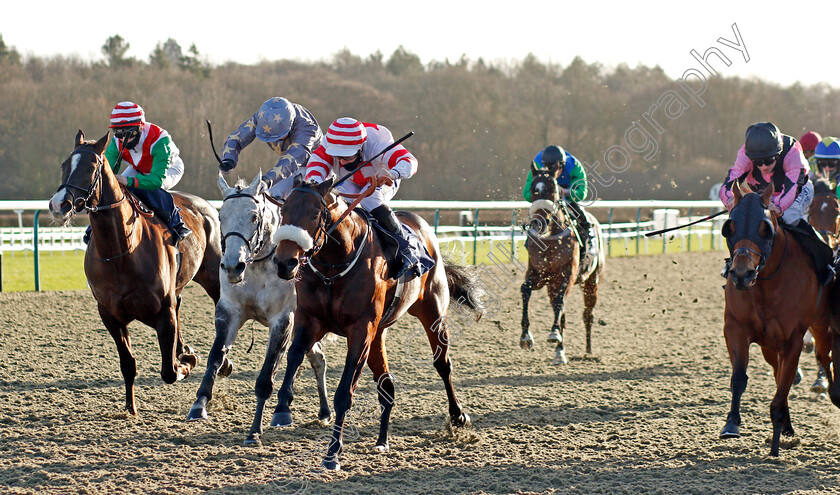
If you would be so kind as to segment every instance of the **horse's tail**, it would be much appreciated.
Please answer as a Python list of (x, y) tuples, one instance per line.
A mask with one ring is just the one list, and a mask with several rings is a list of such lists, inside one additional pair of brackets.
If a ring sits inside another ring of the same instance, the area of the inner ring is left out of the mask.
[(457, 264), (448, 259), (444, 258), (444, 267), (451, 298), (456, 301), (463, 307), (469, 310), (474, 316), (477, 322), (485, 312), (485, 308), (480, 304), (484, 290), (478, 282), (474, 273), (466, 267)]

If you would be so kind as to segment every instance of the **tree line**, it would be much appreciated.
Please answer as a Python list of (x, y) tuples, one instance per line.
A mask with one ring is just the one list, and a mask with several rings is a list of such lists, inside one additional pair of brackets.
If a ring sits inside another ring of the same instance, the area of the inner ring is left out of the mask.
[[(118, 101), (131, 100), (145, 108), (147, 119), (169, 130), (186, 164), (185, 176), (176, 188), (210, 199), (218, 199), (217, 170), (204, 121), (211, 120), (217, 145), (268, 98), (281, 95), (310, 109), (324, 131), (334, 119), (344, 115), (388, 126), (396, 138), (413, 129), (415, 136), (404, 143), (420, 160), (419, 174), (403, 183), (397, 199), (462, 200), (519, 200), (532, 156), (549, 144), (558, 144), (589, 165), (601, 163), (595, 172), (605, 172), (605, 153), (622, 144), (624, 152), (611, 181), (591, 182), (599, 199), (707, 199), (711, 185), (723, 180), (750, 123), (769, 120), (796, 138), (807, 130), (816, 130), (825, 136), (840, 134), (840, 116), (834, 114), (840, 93), (828, 84), (783, 86), (759, 80), (730, 77), (709, 78), (701, 107), (685, 97), (678, 116), (663, 117), (664, 103), (655, 125), (642, 117), (668, 93), (678, 93), (677, 84), (658, 67), (620, 65), (610, 68), (576, 58), (567, 66), (542, 62), (531, 54), (519, 62), (491, 63), (466, 57), (422, 64), (418, 56), (401, 46), (387, 58), (379, 52), (364, 58), (343, 49), (324, 62), (268, 61), (255, 65), (231, 63), (215, 66), (205, 63), (194, 44), (185, 53), (173, 38), (157, 45), (147, 61), (125, 58), (128, 45), (119, 35), (109, 38), (102, 47), (104, 62), (91, 62), (72, 57), (24, 57), (0, 40), (0, 199), (35, 199), (51, 197), (59, 181), (59, 165), (70, 153), (76, 130), (82, 128), (90, 140), (106, 134), (111, 109)], [(235, 172), (247, 180), (276, 163), (276, 155), (257, 140), (243, 152)]]

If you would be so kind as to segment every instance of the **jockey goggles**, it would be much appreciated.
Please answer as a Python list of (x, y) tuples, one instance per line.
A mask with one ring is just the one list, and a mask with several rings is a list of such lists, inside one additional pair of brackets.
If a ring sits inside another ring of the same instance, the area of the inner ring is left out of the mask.
[(762, 166), (767, 166), (772, 165), (776, 163), (776, 155), (774, 155), (769, 157), (758, 159), (753, 160), (753, 163), (757, 166), (761, 167)]
[(139, 134), (140, 129), (139, 126), (126, 126), (124, 127), (119, 127), (114, 129), (114, 136), (118, 139), (130, 139)]
[(834, 158), (817, 158), (816, 161), (818, 168), (822, 169), (825, 168), (838, 168), (840, 165), (840, 159)]

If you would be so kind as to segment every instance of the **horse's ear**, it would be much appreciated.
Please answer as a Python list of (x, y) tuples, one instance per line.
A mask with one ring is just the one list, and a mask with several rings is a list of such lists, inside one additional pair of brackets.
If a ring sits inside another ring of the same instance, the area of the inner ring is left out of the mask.
[(293, 180), (293, 188), (299, 187), (300, 185), (304, 183), (304, 180), (302, 175), (298, 174), (297, 176), (296, 174)]
[(219, 172), (218, 185), (222, 193), (223, 197), (226, 197), (234, 192), (234, 188), (230, 187), (227, 183), (222, 172)]
[(109, 141), (110, 135), (110, 131), (109, 131), (97, 141), (94, 146), (95, 153), (98, 155), (101, 155), (107, 147)]
[(536, 163), (532, 161), (530, 165), (532, 176), (537, 174), (538, 172), (538, 168), (536, 167)]
[(331, 177), (315, 186), (316, 191), (322, 196), (326, 197), (327, 193), (331, 190), (335, 178)]
[(734, 233), (733, 220), (730, 218), (725, 221), (721, 229), (721, 233), (724, 238), (728, 238)]
[(249, 185), (247, 189), (252, 195), (256, 195), (258, 192), (259, 186), (261, 183), (262, 172), (260, 168), (259, 172)]
[(737, 204), (742, 198), (742, 193), (740, 185), (740, 182), (736, 180), (732, 184), (730, 190), (732, 194), (734, 200), (734, 204)]
[(84, 143), (85, 134), (84, 133), (81, 129), (79, 129), (75, 138), (75, 147), (77, 147)]
[(762, 202), (766, 208), (770, 205), (770, 200), (774, 191), (773, 183), (771, 182), (769, 185), (762, 194), (761, 197)]

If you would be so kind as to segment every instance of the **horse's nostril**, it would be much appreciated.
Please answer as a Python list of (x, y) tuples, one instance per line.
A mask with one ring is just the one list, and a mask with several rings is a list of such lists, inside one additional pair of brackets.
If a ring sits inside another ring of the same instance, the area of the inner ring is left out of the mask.
[(298, 260), (296, 258), (292, 258), (288, 260), (286, 264), (287, 266), (290, 270), (295, 268), (298, 264)]
[(243, 262), (238, 262), (235, 268), (238, 271), (243, 271), (245, 268), (245, 263)]

